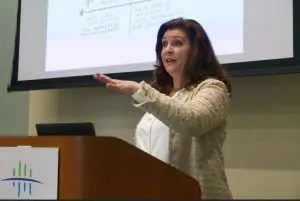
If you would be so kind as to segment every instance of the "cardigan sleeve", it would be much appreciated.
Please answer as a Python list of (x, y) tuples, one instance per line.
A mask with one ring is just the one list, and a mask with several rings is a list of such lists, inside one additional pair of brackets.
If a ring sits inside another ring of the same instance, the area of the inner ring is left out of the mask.
[(157, 91), (145, 82), (141, 82), (141, 88), (132, 96), (135, 101), (133, 105), (138, 108), (142, 109), (152, 114), (171, 129), (181, 134), (196, 136), (205, 134), (219, 125), (226, 119), (229, 103), (229, 97), (227, 89), (224, 83), (215, 79), (207, 79), (199, 84), (194, 90), (192, 98), (185, 102), (181, 102)]

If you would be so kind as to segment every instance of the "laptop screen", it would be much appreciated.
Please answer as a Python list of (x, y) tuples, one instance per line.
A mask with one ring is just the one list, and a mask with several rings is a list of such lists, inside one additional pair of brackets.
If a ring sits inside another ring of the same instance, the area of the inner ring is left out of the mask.
[(96, 134), (93, 123), (89, 122), (77, 122), (75, 123), (44, 123), (36, 124), (36, 128), (38, 136), (96, 136)]

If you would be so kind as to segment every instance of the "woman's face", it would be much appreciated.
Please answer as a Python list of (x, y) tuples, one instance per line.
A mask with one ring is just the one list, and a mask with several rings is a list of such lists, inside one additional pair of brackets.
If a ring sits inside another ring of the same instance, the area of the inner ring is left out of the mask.
[(184, 74), (187, 64), (191, 47), (189, 40), (185, 32), (180, 29), (171, 29), (166, 31), (162, 39), (162, 47), (161, 56), (164, 67), (171, 77), (178, 79), (184, 78)]

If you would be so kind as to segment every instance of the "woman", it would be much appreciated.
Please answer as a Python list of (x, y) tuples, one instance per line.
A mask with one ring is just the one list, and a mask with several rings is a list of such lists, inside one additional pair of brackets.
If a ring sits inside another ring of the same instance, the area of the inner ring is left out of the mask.
[[(177, 18), (169, 21), (161, 25), (157, 34), (156, 52), (157, 60), (154, 72), (154, 80), (151, 85), (143, 81), (139, 83), (130, 81), (112, 79), (102, 74), (96, 74), (95, 79), (105, 83), (108, 88), (131, 95), (135, 101), (133, 105), (138, 108), (143, 109), (146, 113), (139, 123), (136, 130), (137, 146), (178, 169), (188, 174), (200, 182), (203, 198), (228, 199), (232, 198), (225, 173), (222, 148), (226, 135), (226, 120), (229, 103), (229, 95), (231, 91), (231, 85), (216, 57), (209, 38), (199, 23), (190, 19)], [(143, 139), (150, 143), (143, 143)]]

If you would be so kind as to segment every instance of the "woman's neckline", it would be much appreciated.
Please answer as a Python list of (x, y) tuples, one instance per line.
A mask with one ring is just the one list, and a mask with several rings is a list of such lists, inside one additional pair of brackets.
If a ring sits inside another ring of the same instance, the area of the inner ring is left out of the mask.
[(181, 91), (185, 89), (186, 88), (182, 88), (177, 90), (172, 90), (169, 94), (170, 97), (174, 97), (174, 95), (175, 95)]

